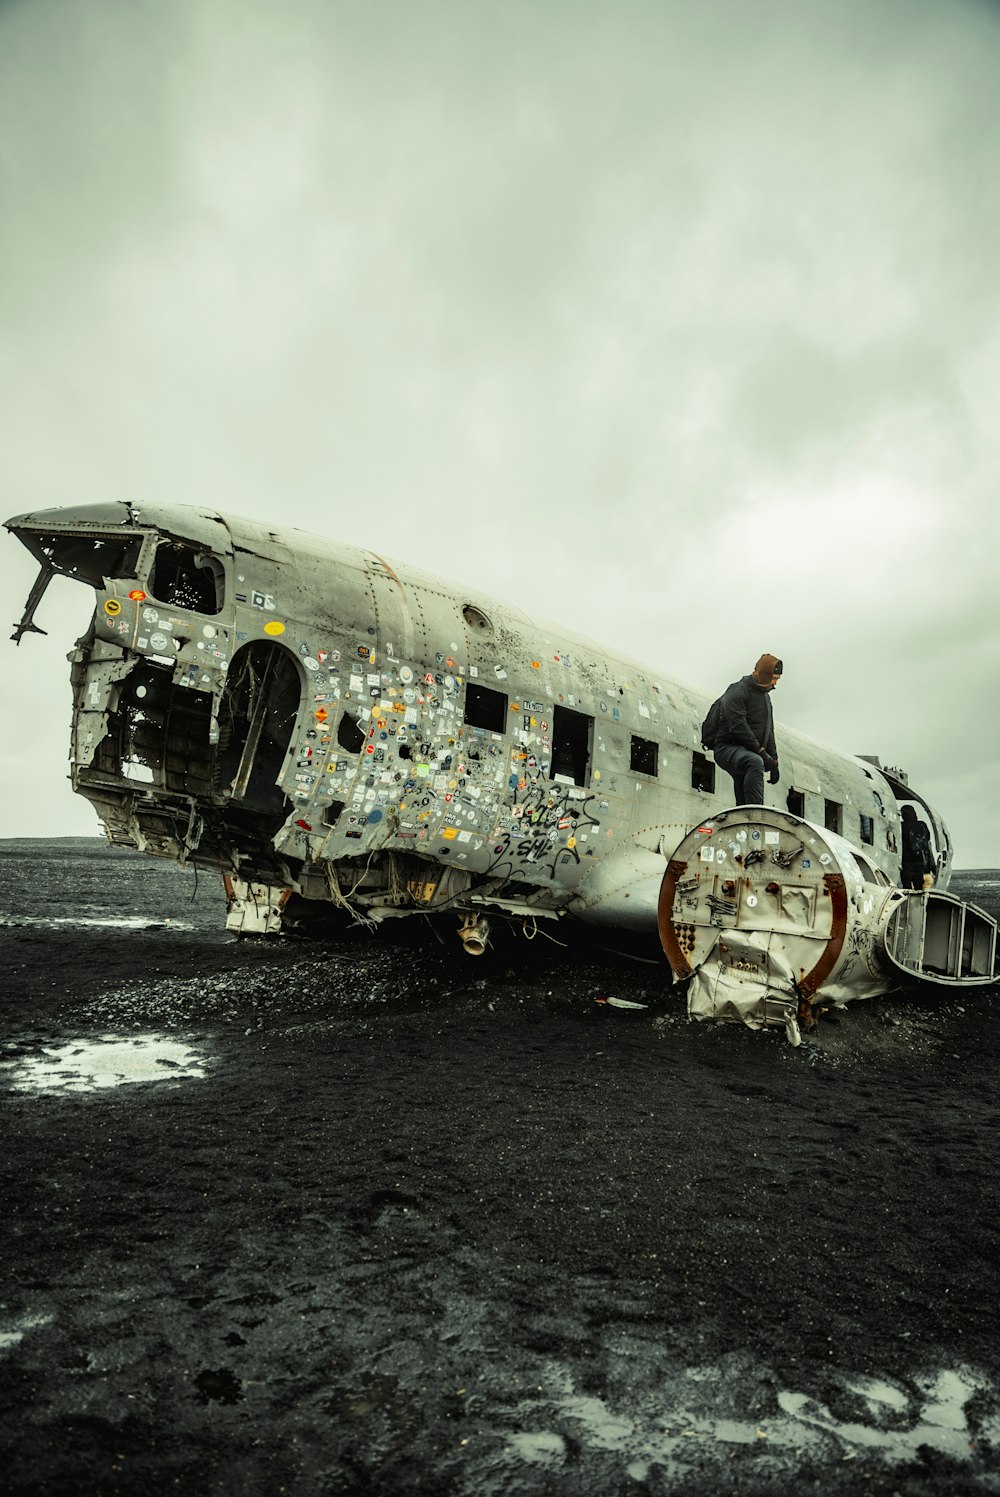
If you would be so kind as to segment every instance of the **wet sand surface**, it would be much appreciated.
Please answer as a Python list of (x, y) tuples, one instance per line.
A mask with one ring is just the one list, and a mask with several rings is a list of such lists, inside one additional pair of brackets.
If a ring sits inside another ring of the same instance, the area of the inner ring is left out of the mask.
[[(538, 937), (467, 958), (447, 923), (440, 938), (424, 919), (329, 942), (236, 942), (225, 935), (219, 881), (86, 841), (0, 843), (4, 1115), (0, 1469), (10, 1493), (603, 1494), (800, 1492), (934, 1494), (1000, 1491), (1000, 1346), (998, 1342), (997, 991), (901, 994), (847, 1010), (796, 1050), (779, 1034), (691, 1023), (662, 969)], [(963, 875), (952, 887), (996, 912), (1000, 874)]]

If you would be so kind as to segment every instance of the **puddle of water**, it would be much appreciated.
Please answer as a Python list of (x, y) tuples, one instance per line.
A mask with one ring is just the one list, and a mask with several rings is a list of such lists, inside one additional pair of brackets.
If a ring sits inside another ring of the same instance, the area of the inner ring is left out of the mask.
[[(779, 1407), (790, 1417), (827, 1432), (846, 1444), (879, 1451), (894, 1461), (915, 1455), (921, 1445), (956, 1458), (968, 1460), (974, 1437), (967, 1420), (966, 1405), (973, 1395), (989, 1385), (969, 1372), (943, 1370), (926, 1388), (924, 1400), (916, 1405), (907, 1428), (884, 1428), (859, 1422), (838, 1422), (826, 1407), (803, 1394), (786, 1390), (778, 1394)], [(875, 1419), (884, 1418), (884, 1405), (897, 1415), (910, 1406), (910, 1399), (890, 1383), (867, 1382), (845, 1385), (867, 1397)]]
[(79, 1092), (118, 1086), (130, 1083), (205, 1077), (206, 1060), (186, 1042), (157, 1035), (125, 1037), (106, 1035), (96, 1039), (79, 1040), (44, 1048), (39, 1055), (0, 1064), (0, 1072), (8, 1072), (12, 1089), (20, 1091)]
[(560, 1403), (561, 1412), (578, 1421), (586, 1428), (592, 1448), (610, 1451), (615, 1450), (624, 1450), (634, 1430), (633, 1422), (610, 1413), (601, 1399), (595, 1397), (582, 1396), (565, 1398)]
[(868, 1402), (874, 1413), (879, 1405), (885, 1405), (899, 1414), (907, 1410), (910, 1400), (906, 1392), (892, 1384), (876, 1379), (861, 1379), (854, 1381), (847, 1381), (846, 1386), (849, 1390), (858, 1394)]
[(521, 1459), (531, 1464), (554, 1465), (561, 1464), (565, 1457), (566, 1449), (565, 1442), (559, 1434), (548, 1431), (518, 1433), (510, 1437), (509, 1446)]
[[(923, 1446), (959, 1461), (971, 1461), (978, 1440), (991, 1443), (1000, 1437), (1000, 1418), (977, 1434), (970, 1429), (966, 1409), (974, 1393), (992, 1391), (990, 1380), (968, 1369), (946, 1369), (918, 1386), (918, 1394), (878, 1378), (843, 1378), (843, 1387), (865, 1401), (870, 1417), (841, 1421), (824, 1405), (806, 1393), (786, 1389), (777, 1394), (777, 1407), (769, 1416), (742, 1420), (731, 1407), (716, 1415), (702, 1397), (685, 1397), (683, 1376), (674, 1385), (676, 1404), (665, 1407), (666, 1399), (650, 1410), (648, 1398), (628, 1416), (612, 1410), (601, 1398), (573, 1394), (560, 1370), (553, 1366), (550, 1372), (559, 1391), (544, 1402), (549, 1415), (569, 1420), (587, 1449), (621, 1454), (628, 1476), (641, 1481), (655, 1462), (673, 1477), (688, 1471), (697, 1448), (699, 1465), (707, 1458), (725, 1462), (736, 1454), (732, 1446), (759, 1446), (779, 1457), (849, 1460), (862, 1453), (878, 1455), (888, 1465), (912, 1460)], [(511, 1453), (530, 1463), (555, 1462), (566, 1450), (561, 1436), (543, 1431), (514, 1435), (508, 1443)], [(727, 1402), (727, 1382), (718, 1370), (719, 1396), (709, 1393), (712, 1404)], [(703, 1385), (717, 1381), (710, 1368), (689, 1379)], [(531, 1412), (545, 1416), (537, 1404)]]

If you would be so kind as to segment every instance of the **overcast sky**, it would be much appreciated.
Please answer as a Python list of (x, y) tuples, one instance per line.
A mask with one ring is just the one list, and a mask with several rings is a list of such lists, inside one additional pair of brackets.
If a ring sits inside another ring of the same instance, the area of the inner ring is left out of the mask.
[[(329, 534), (507, 598), (714, 693), (771, 650), (785, 660), (778, 719), (832, 745), (901, 765), (950, 823), (958, 866), (1000, 866), (997, 746), (1000, 170), (1000, 7), (971, 0), (531, 0), (271, 0), (0, 0), (0, 439), (5, 517), (33, 508), (111, 499), (198, 504)], [(91, 616), (93, 592), (56, 581), (38, 615), (49, 636), (2, 645), (1, 836), (91, 833), (97, 817), (68, 787), (68, 650)], [(26, 551), (2, 533), (0, 571), (10, 623), (18, 618), (36, 567)]]

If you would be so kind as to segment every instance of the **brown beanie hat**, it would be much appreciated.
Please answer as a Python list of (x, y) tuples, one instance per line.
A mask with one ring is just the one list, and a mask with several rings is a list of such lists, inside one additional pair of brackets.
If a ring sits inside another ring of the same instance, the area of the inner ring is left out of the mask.
[(775, 677), (781, 676), (783, 669), (783, 662), (773, 654), (765, 653), (760, 657), (755, 666), (752, 675), (755, 682), (762, 687), (770, 686)]

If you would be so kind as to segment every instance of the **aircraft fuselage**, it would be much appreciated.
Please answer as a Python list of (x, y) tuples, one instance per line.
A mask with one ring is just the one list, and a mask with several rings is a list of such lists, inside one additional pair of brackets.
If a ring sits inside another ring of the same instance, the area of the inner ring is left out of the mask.
[[(46, 569), (93, 585), (97, 602), (92, 626), (71, 655), (74, 696), (71, 765), (73, 787), (93, 802), (112, 841), (349, 907), (374, 918), (442, 908), (542, 916), (566, 914), (598, 923), (655, 930), (657, 895), (667, 858), (688, 831), (731, 803), (731, 783), (701, 748), (699, 730), (710, 698), (687, 685), (501, 602), (351, 546), (195, 509), (108, 504), (27, 514), (6, 522), (43, 564), (22, 633), (44, 589)], [(854, 845), (875, 876), (900, 881), (900, 802), (917, 799), (936, 839), (941, 886), (947, 882), (950, 847), (941, 819), (902, 780), (864, 760), (828, 749), (778, 725), (782, 781), (766, 791), (767, 803), (830, 829)]]

